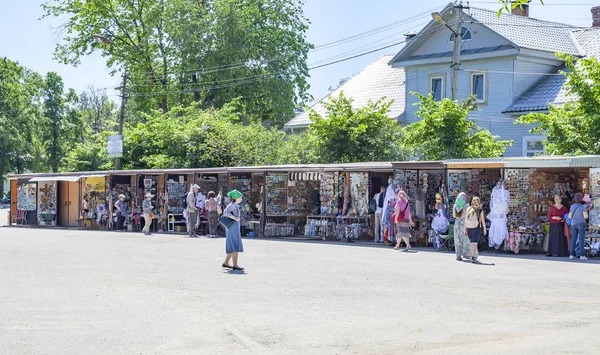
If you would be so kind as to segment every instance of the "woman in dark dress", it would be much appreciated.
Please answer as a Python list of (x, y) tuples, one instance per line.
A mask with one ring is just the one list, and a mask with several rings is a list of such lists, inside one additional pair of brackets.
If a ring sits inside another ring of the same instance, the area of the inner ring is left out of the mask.
[(562, 198), (556, 194), (554, 197), (555, 204), (549, 208), (547, 215), (550, 225), (550, 226), (547, 257), (557, 256), (562, 257), (568, 253), (566, 241), (564, 234), (564, 215), (569, 212), (566, 207), (562, 205)]

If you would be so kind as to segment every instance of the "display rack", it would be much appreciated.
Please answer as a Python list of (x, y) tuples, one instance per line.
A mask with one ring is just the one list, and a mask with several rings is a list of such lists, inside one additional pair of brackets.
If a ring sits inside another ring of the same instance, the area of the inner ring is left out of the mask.
[(168, 205), (168, 212), (171, 214), (182, 214), (187, 205), (187, 185), (185, 182), (181, 183), (172, 179), (168, 179), (166, 183), (167, 187)]

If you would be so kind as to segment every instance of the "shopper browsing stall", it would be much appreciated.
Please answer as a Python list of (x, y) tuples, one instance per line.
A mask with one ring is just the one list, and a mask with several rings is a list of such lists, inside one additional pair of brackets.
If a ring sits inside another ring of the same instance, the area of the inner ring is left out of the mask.
[[(239, 271), (243, 271), (245, 269), (238, 265), (238, 256), (240, 252), (243, 252), (243, 245), (241, 237), (240, 223), (241, 219), (241, 209), (239, 204), (243, 201), (243, 194), (237, 190), (233, 190), (227, 194), (232, 200), (223, 213), (223, 217), (228, 218), (234, 222), (228, 222), (226, 226), (226, 253), (227, 255), (222, 267)], [(229, 262), (233, 259), (233, 266), (229, 266)]]
[(455, 220), (454, 225), (454, 240), (456, 256), (456, 260), (460, 261), (471, 258), (470, 243), (469, 238), (464, 234), (465, 226), (465, 216), (468, 206), (466, 203), (466, 194), (462, 191), (457, 197), (453, 209), (453, 216)]
[(218, 206), (217, 201), (215, 197), (215, 193), (212, 191), (210, 191), (207, 196), (208, 198), (205, 204), (205, 206), (207, 213), (209, 228), (209, 233), (208, 237), (213, 238), (217, 236), (218, 216), (218, 211), (217, 213)]
[(122, 194), (120, 194), (118, 199), (115, 203), (114, 206), (117, 210), (117, 231), (122, 231), (124, 227), (124, 223), (126, 219), (127, 215), (127, 206), (125, 202), (126, 196)]
[(386, 192), (386, 186), (382, 185), (379, 193), (375, 194), (373, 198), (377, 206), (374, 215), (375, 222), (374, 225), (374, 239), (375, 243), (383, 243), (384, 241), (383, 233), (382, 228), (382, 218), (384, 203)]
[(144, 223), (143, 233), (146, 235), (150, 235), (150, 228), (152, 223), (152, 219), (151, 215), (153, 207), (152, 205), (152, 201), (153, 195), (149, 193), (147, 193), (144, 200), (142, 204)]
[(410, 227), (414, 226), (412, 219), (410, 207), (407, 194), (402, 189), (398, 194), (398, 201), (396, 205), (393, 217), (393, 220), (395, 224), (396, 237), (398, 238), (397, 244), (394, 250), (399, 250), (402, 239), (405, 243), (406, 247), (403, 251), (409, 251), (413, 248), (410, 243)]
[(487, 233), (485, 221), (485, 215), (481, 207), (481, 202), (479, 197), (473, 197), (470, 207), (467, 208), (465, 220), (465, 226), (464, 235), (468, 236), (470, 242), (471, 260), (474, 264), (478, 262), (478, 244), (482, 235), (482, 230), (484, 235)]
[(586, 221), (589, 217), (587, 210), (587, 205), (583, 200), (583, 195), (580, 193), (576, 193), (574, 197), (574, 204), (570, 207), (569, 217), (571, 220), (571, 252), (570, 259), (578, 257), (582, 260), (586, 260), (584, 245), (587, 226)]
[(562, 197), (556, 194), (554, 197), (555, 204), (548, 209), (547, 216), (550, 226), (547, 257), (557, 256), (562, 257), (568, 253), (566, 239), (564, 233), (564, 217), (568, 212), (567, 208), (562, 205)]
[(191, 190), (188, 194), (186, 199), (187, 203), (187, 211), (188, 215), (187, 220), (187, 231), (190, 238), (198, 238), (195, 231), (195, 227), (197, 219), (198, 209), (196, 205), (197, 204), (197, 200), (199, 188), (198, 184), (194, 184)]

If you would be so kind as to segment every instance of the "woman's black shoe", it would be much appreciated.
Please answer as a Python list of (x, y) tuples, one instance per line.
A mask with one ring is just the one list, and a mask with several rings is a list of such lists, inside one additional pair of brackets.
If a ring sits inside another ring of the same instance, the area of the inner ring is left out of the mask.
[(231, 268), (234, 270), (239, 271), (244, 271), (244, 268), (243, 267), (235, 266)]
[(233, 269), (233, 267), (226, 264), (222, 264), (222, 267), (225, 268), (229, 269)]

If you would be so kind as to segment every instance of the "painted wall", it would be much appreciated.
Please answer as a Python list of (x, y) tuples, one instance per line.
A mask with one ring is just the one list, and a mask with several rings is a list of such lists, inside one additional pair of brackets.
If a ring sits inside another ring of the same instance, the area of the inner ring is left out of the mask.
[[(517, 95), (513, 86), (513, 75), (505, 73), (514, 71), (515, 56), (499, 58), (474, 60), (462, 62), (461, 69), (459, 73), (459, 82), (458, 99), (463, 100), (469, 96), (471, 76), (472, 72), (481, 71), (486, 72), (487, 94), (487, 102), (480, 105), (479, 110), (472, 112), (469, 118), (475, 121), (478, 125), (487, 129), (502, 139), (513, 140), (515, 144), (506, 150), (505, 156), (521, 156), (523, 151), (523, 137), (531, 135), (528, 131), (533, 127), (520, 125), (515, 125), (513, 117), (507, 116), (502, 113), (513, 101), (513, 97)], [(406, 67), (406, 125), (417, 121), (415, 114), (418, 108), (415, 104), (419, 99), (409, 92), (418, 92), (426, 96), (429, 91), (429, 78), (433, 75), (444, 74), (446, 79), (444, 97), (451, 98), (451, 75), (449, 63)], [(527, 80), (535, 82), (540, 79), (532, 76), (526, 79), (518, 79), (519, 87), (527, 86)]]

